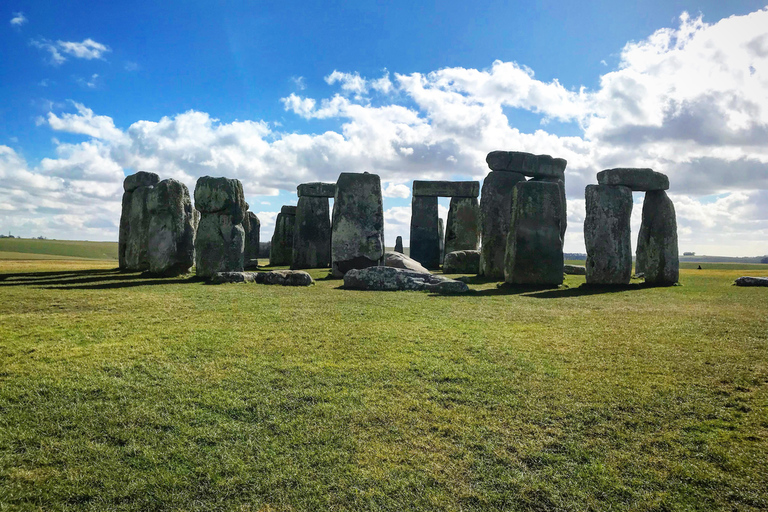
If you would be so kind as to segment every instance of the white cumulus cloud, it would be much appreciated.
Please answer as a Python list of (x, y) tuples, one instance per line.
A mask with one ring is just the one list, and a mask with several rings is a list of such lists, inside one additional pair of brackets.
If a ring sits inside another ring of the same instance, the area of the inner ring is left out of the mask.
[(29, 21), (27, 19), (24, 15), (23, 12), (16, 12), (13, 16), (10, 21), (10, 24), (15, 27), (20, 27)]

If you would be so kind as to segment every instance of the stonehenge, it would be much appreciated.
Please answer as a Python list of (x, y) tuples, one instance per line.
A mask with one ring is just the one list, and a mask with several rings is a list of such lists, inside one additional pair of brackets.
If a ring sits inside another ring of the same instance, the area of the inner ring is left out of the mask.
[(402, 254), (404, 251), (402, 236), (397, 236), (395, 245), (394, 250), (394, 251)]
[[(412, 213), (411, 217), (410, 248), (410, 257), (419, 262), (427, 268), (438, 268), (441, 262), (443, 250), (449, 252), (453, 250), (477, 249), (479, 238), (479, 205), (477, 199), (479, 192), (479, 182), (475, 181), (460, 182), (446, 181), (423, 181), (415, 180), (413, 184)], [(438, 197), (451, 197), (451, 206), (449, 210), (444, 242), (445, 248), (441, 248), (442, 235), (439, 228), (440, 221), (438, 217)]]
[(438, 218), (438, 237), (439, 255), (440, 253), (439, 262), (441, 266), (444, 262), (445, 250), (444, 223), (442, 218)]
[(412, 291), (423, 290), (448, 294), (468, 292), (468, 287), (465, 283), (442, 276), (406, 269), (383, 266), (374, 266), (362, 269), (352, 269), (344, 275), (344, 288), (356, 290), (393, 291), (408, 290)]
[(296, 213), (297, 207), (286, 205), (281, 207), (281, 211), (277, 216), (275, 228), (271, 241), (269, 265), (276, 266), (291, 265), (292, 260)]
[(306, 183), (297, 186), (298, 201), (296, 209), (294, 236), (292, 250), (291, 268), (296, 269), (329, 267), (331, 258), (331, 225), (329, 203), (329, 199), (335, 196), (336, 185), (329, 183)]
[(508, 235), (512, 212), (512, 200), (514, 187), (518, 182), (525, 181), (525, 176), (517, 172), (501, 171), (491, 171), (486, 177), (483, 183), (480, 201), (482, 243), (479, 270), (479, 275), (500, 280), (504, 280), (504, 264)]
[(461, 250), (450, 252), (445, 255), (443, 266), (443, 272), (447, 274), (478, 274), (480, 261), (480, 251), (474, 250)]
[(674, 205), (665, 192), (669, 187), (668, 176), (650, 169), (632, 168), (617, 168), (602, 171), (597, 174), (598, 185), (587, 185), (585, 192), (587, 214), (584, 225), (585, 242), (587, 250), (586, 281), (592, 284), (629, 284), (632, 267), (630, 221), (632, 206), (632, 191), (645, 192), (641, 223), (636, 252), (635, 274), (644, 276), (646, 283), (654, 285), (674, 285), (679, 279), (679, 261), (676, 217)]
[(165, 179), (152, 187), (148, 195), (147, 208), (150, 218), (148, 232), (148, 250), (149, 272), (159, 275), (180, 275), (188, 272), (195, 263), (195, 238), (197, 227), (191, 199), (186, 185), (174, 179)]
[(152, 189), (159, 181), (159, 176), (154, 173), (141, 171), (126, 177), (124, 181), (124, 193), (122, 199), (122, 208), (119, 231), (118, 257), (120, 269), (137, 271), (149, 269), (149, 256), (148, 252), (150, 215), (147, 208), (148, 197)]
[(349, 270), (382, 265), (384, 255), (384, 220), (381, 182), (378, 175), (366, 173), (341, 173), (336, 184), (332, 222), (332, 245), (331, 249), (332, 273), (334, 277), (343, 277)]
[(196, 209), (201, 212), (195, 242), (196, 274), (201, 277), (209, 277), (217, 272), (243, 272), (244, 264), (245, 232), (242, 224), (246, 211), (246, 205), (240, 180), (205, 176), (198, 179), (194, 193)]
[(260, 230), (261, 224), (259, 218), (252, 211), (247, 211), (243, 224), (246, 236), (246, 242), (244, 256), (244, 267), (257, 267), (260, 250)]

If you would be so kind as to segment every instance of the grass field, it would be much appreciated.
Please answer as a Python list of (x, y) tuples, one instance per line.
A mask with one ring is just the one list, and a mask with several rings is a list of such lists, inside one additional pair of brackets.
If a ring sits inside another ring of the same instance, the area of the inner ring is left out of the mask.
[(581, 287), (583, 276), (567, 276), (566, 286), (556, 290), (497, 288), (495, 283), (473, 283), (467, 296), (439, 296), (418, 292), (362, 292), (339, 289), (340, 281), (323, 279), (327, 271), (311, 271), (318, 283), (310, 288), (285, 288), (251, 284), (212, 286), (186, 278), (156, 279), (114, 271), (114, 261), (0, 261), (0, 510), (768, 510), (768, 289), (733, 287), (733, 280), (743, 274), (768, 276), (768, 265), (749, 266), (747, 271), (716, 265), (681, 271), (681, 286), (666, 288), (633, 287), (612, 292)]
[(35, 259), (81, 259), (118, 260), (118, 242), (96, 242), (84, 241), (50, 240), (13, 238), (0, 238), (0, 260)]

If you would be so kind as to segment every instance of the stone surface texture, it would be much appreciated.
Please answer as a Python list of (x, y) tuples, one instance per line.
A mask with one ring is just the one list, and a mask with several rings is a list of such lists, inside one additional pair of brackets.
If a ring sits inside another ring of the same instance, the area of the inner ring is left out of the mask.
[(276, 270), (274, 271), (257, 273), (255, 279), (257, 283), (270, 285), (293, 286), (309, 286), (315, 282), (307, 272), (299, 270)]
[(160, 180), (158, 175), (154, 173), (142, 171), (136, 173), (125, 178), (123, 183), (125, 192), (131, 192), (140, 187), (150, 187), (158, 184)]
[(440, 255), (439, 262), (441, 266), (444, 260), (445, 250), (444, 222), (442, 218), (438, 218), (438, 235), (439, 255)]
[(586, 268), (586, 282), (592, 284), (614, 284), (623, 285), (628, 284), (631, 278), (632, 264), (630, 220), (633, 202), (631, 189), (622, 186), (588, 185), (585, 190), (586, 214), (584, 225), (584, 236), (587, 253)]
[(625, 186), (629, 188), (633, 191), (648, 191), (667, 190), (669, 187), (669, 181), (667, 176), (663, 174), (647, 168), (615, 168), (601, 171), (597, 175), (598, 184), (603, 185)]
[(429, 273), (428, 269), (421, 265), (418, 261), (414, 260), (403, 254), (398, 252), (388, 252), (390, 251), (384, 253), (384, 266), (412, 270), (423, 273)]
[(125, 178), (119, 229), (118, 260), (120, 269), (129, 270), (145, 270), (149, 268), (148, 251), (148, 245), (149, 214), (147, 210), (147, 202), (150, 189), (159, 182), (158, 174), (141, 171)]
[(348, 271), (382, 264), (384, 252), (384, 227), (383, 206), (380, 179), (378, 175), (366, 173), (341, 173), (338, 179), (332, 218), (332, 273), (334, 277), (341, 277)]
[(395, 245), (394, 250), (395, 252), (404, 253), (404, 250), (402, 236), (397, 236)]
[(586, 275), (586, 268), (585, 266), (565, 264), (563, 270), (564, 274), (573, 275)]
[(560, 191), (560, 196), (561, 202), (563, 206), (562, 210), (561, 225), (561, 238), (564, 244), (564, 239), (567, 228), (567, 200), (566, 196), (564, 178), (564, 174), (562, 178), (532, 178), (532, 181), (538, 181), (549, 182), (558, 184)]
[(344, 287), (349, 289), (382, 291), (425, 290), (437, 293), (465, 293), (469, 290), (466, 283), (441, 276), (404, 269), (383, 266), (379, 267), (370, 267), (363, 269), (355, 269), (348, 271), (344, 277)]
[(514, 205), (505, 259), (505, 281), (514, 284), (547, 285), (560, 285), (563, 281), (563, 251), (561, 233), (562, 206), (559, 186), (555, 183), (528, 181), (515, 184), (513, 201)]
[(734, 284), (737, 286), (750, 286), (768, 287), (768, 277), (761, 277), (743, 276), (736, 279)]
[(237, 283), (251, 283), (255, 282), (256, 272), (216, 272), (210, 276), (209, 281), (212, 284)]
[(330, 266), (331, 254), (331, 225), (329, 203), (328, 198), (323, 196), (301, 196), (298, 200), (295, 218), (294, 238), (293, 240), (291, 269), (326, 268)]
[(148, 248), (149, 272), (160, 275), (179, 275), (188, 272), (195, 263), (195, 239), (196, 227), (191, 198), (186, 185), (174, 179), (165, 179), (152, 188), (149, 194), (147, 207), (150, 217), (148, 237)]
[(247, 267), (253, 267), (258, 266), (258, 262), (256, 261), (259, 257), (260, 249), (260, 230), (261, 224), (259, 219), (255, 213), (248, 211), (245, 216), (244, 229), (246, 233), (246, 245), (244, 257), (244, 265)]
[(489, 167), (492, 171), (504, 171), (520, 173), (526, 176), (537, 178), (539, 177), (546, 178), (562, 178), (568, 161), (561, 158), (554, 158), (549, 155), (536, 155), (528, 153), (512, 151), (493, 151), (487, 155), (486, 160)]
[(416, 180), (413, 182), (412, 193), (415, 196), (447, 197), (472, 197), (477, 198), (479, 194), (480, 186), (478, 181), (428, 181)]
[(298, 197), (313, 197), (332, 198), (335, 196), (336, 184), (332, 183), (312, 182), (314, 183), (306, 183), (300, 184), (297, 188), (297, 193)]
[(215, 178), (206, 176), (198, 179), (195, 191), (195, 208), (201, 212), (195, 242), (196, 275), (203, 277), (209, 277), (218, 272), (242, 272), (244, 267), (244, 255), (246, 240), (246, 234), (242, 224), (247, 208), (243, 193), (242, 184), (237, 179)]
[(452, 197), (450, 203), (447, 219), (444, 246), (444, 250), (445, 254), (457, 251), (466, 250), (477, 250), (479, 245), (480, 237), (480, 210), (477, 198), (469, 197)]
[(275, 228), (271, 241), (270, 252), (270, 265), (274, 266), (291, 265), (293, 254), (293, 244), (295, 236), (295, 210), (289, 210), (284, 206), (281, 210), (276, 219)]
[(677, 232), (676, 215), (673, 203), (664, 190), (646, 192), (642, 212), (642, 221), (638, 238), (637, 253), (637, 258), (640, 262), (646, 283), (658, 285), (672, 285), (678, 282), (679, 271), (678, 237)]
[(447, 253), (444, 260), (443, 267), (443, 272), (447, 274), (478, 274), (480, 262), (480, 251), (476, 250), (461, 250)]
[(522, 174), (511, 172), (491, 171), (484, 179), (480, 201), (481, 235), (482, 241), (479, 274), (489, 278), (504, 279), (504, 262), (506, 250), (507, 240), (512, 213), (512, 201), (514, 188), (517, 183), (526, 180)]
[(440, 241), (438, 225), (438, 196), (412, 196), (412, 209), (410, 229), (410, 257), (430, 269), (438, 269), (440, 264)]

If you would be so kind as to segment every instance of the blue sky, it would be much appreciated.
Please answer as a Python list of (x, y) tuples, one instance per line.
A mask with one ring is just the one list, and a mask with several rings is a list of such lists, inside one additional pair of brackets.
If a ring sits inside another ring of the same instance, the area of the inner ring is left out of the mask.
[(565, 250), (582, 251), (583, 188), (600, 169), (615, 166), (650, 166), (669, 175), (680, 222), (681, 249), (714, 254), (768, 254), (768, 139), (768, 104), (759, 95), (768, 75), (768, 15), (762, 2), (680, 1), (618, 2), (196, 2), (8, 2), (0, 14), (0, 96), (0, 229), (25, 236), (116, 240), (122, 175), (145, 169), (181, 179), (191, 187), (201, 174), (226, 175), (243, 180), (252, 209), (264, 217), (262, 238), (271, 236), (272, 214), (295, 199), (295, 185), (303, 181), (333, 181), (340, 171), (379, 172), (386, 188), (387, 242), (407, 233), (410, 198), (406, 191), (413, 179), (481, 179), (487, 171), (482, 156), (493, 148), (548, 153), (568, 159), (569, 230)]

